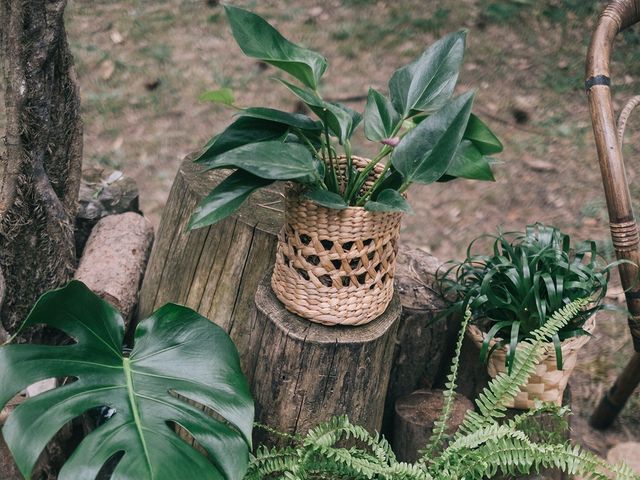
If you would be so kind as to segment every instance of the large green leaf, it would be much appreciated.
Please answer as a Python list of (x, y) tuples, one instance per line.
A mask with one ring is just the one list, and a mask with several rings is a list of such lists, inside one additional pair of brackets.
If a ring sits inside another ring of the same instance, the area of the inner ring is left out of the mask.
[(207, 164), (210, 169), (223, 168), (238, 168), (264, 179), (273, 180), (288, 180), (301, 179), (306, 183), (312, 183), (321, 179), (319, 176), (317, 166), (311, 153), (305, 146), (295, 143), (285, 143), (278, 141), (268, 141), (241, 146), (219, 155)]
[(289, 128), (286, 124), (280, 122), (276, 122), (262, 118), (256, 118), (249, 116), (245, 116), (237, 119), (221, 133), (210, 140), (199, 155), (194, 161), (202, 163), (207, 163), (213, 161), (218, 155), (244, 145), (283, 138), (286, 134)]
[(326, 207), (338, 210), (343, 210), (349, 207), (348, 206), (342, 196), (336, 193), (321, 189), (312, 189), (305, 192), (304, 195), (306, 197), (318, 204)]
[(364, 115), (364, 127), (365, 135), (369, 140), (378, 142), (390, 137), (400, 120), (400, 116), (391, 103), (386, 97), (374, 89), (370, 88), (368, 94), (367, 102)]
[[(71, 377), (75, 381), (27, 400), (18, 406), (5, 423), (2, 433), (23, 475), (28, 479), (41, 451), (58, 430), (71, 420), (94, 408), (107, 407), (116, 412), (84, 439), (61, 470), (59, 480), (93, 479), (107, 460), (119, 453), (124, 453), (113, 474), (112, 479), (167, 480), (186, 478), (235, 480), (242, 477), (247, 466), (254, 409), (247, 382), (241, 371), (238, 353), (228, 335), (219, 327), (188, 308), (171, 304), (164, 305), (136, 327), (134, 348), (129, 357), (123, 354), (124, 323), (120, 314), (110, 305), (95, 295), (81, 282), (73, 281), (64, 288), (46, 293), (38, 301), (21, 328), (45, 324), (63, 331), (75, 340), (74, 344), (62, 346), (17, 344), (0, 347), (0, 406), (4, 405), (17, 393), (31, 384), (47, 378)], [(180, 425), (190, 433), (207, 453), (206, 457), (180, 438), (174, 430), (174, 424)], [(213, 409), (218, 417), (206, 414), (177, 395)]]
[(306, 104), (329, 128), (335, 136), (337, 136), (342, 144), (348, 139), (355, 129), (357, 122), (354, 126), (354, 120), (359, 123), (360, 119), (359, 114), (343, 106), (323, 101), (314, 91), (307, 88), (302, 88), (283, 80), (280, 80), (286, 87)]
[(304, 114), (292, 113), (270, 108), (260, 107), (253, 107), (242, 110), (241, 116), (256, 118), (273, 122), (304, 130), (317, 131), (321, 130), (322, 126), (319, 122), (313, 120)]
[(457, 150), (465, 130), (472, 106), (474, 96), (473, 92), (468, 92), (452, 100), (434, 114), (428, 117), (406, 135), (394, 150), (391, 158), (393, 165), (403, 176), (406, 183), (414, 182), (426, 184), (434, 182), (447, 172)]
[(446, 176), (454, 178), (462, 178), (476, 180), (495, 181), (493, 173), (491, 169), (491, 164), (486, 156), (483, 156), (474, 143), (463, 138), (457, 150), (453, 159), (446, 172)]
[(413, 110), (432, 112), (438, 110), (452, 96), (458, 76), (463, 57), (465, 46), (466, 30), (446, 35), (426, 49), (420, 57), (412, 63), (397, 70), (392, 76), (389, 82), (389, 88), (391, 100), (397, 111), (407, 118)]
[(401, 212), (412, 213), (411, 207), (404, 197), (397, 190), (391, 189), (385, 189), (378, 195), (376, 201), (368, 201), (364, 206), (365, 210), (376, 212)]
[(236, 7), (225, 5), (225, 11), (229, 20), (235, 40), (246, 55), (266, 62), (290, 74), (312, 89), (316, 89), (319, 81), (327, 67), (327, 60), (318, 53), (294, 44), (286, 39), (273, 27), (261, 17), (249, 11)]
[(188, 229), (195, 229), (207, 226), (216, 223), (225, 218), (239, 208), (242, 203), (248, 198), (251, 193), (274, 182), (271, 180), (264, 179), (242, 170), (237, 170), (219, 184), (199, 203), (190, 219)]
[(464, 138), (472, 141), (482, 155), (489, 155), (502, 152), (503, 146), (501, 142), (485, 123), (472, 113), (470, 117), (464, 134)]

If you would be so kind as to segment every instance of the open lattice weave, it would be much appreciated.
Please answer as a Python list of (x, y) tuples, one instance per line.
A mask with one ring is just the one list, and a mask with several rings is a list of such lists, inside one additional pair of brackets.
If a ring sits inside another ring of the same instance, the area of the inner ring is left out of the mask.
[[(521, 388), (519, 393), (512, 402), (505, 404), (507, 408), (524, 409), (534, 409), (536, 401), (552, 402), (558, 405), (562, 405), (562, 398), (572, 372), (577, 364), (578, 352), (589, 340), (590, 336), (584, 335), (564, 340), (561, 345), (563, 364), (563, 370), (557, 370), (555, 351), (551, 343), (546, 346), (546, 350), (534, 373), (526, 384)], [(507, 352), (506, 346), (495, 349), (489, 358), (487, 367), (489, 375), (493, 378), (499, 373), (506, 373), (507, 369), (505, 363)], [(469, 325), (467, 333), (476, 345), (481, 348), (485, 335), (476, 325)], [(595, 315), (592, 315), (583, 326), (584, 330), (591, 334), (595, 328)], [(497, 341), (491, 340), (490, 345), (494, 345)]]
[[(280, 233), (272, 282), (274, 292), (288, 310), (312, 321), (328, 325), (357, 325), (369, 322), (384, 312), (392, 298), (400, 222), (402, 214), (397, 212), (370, 212), (361, 207), (350, 207), (344, 210), (326, 208), (299, 196), (295, 189), (287, 190), (285, 224)], [(355, 168), (362, 168), (368, 161), (352, 156)], [(383, 166), (377, 166), (369, 183), (381, 172)], [(344, 159), (340, 159), (340, 166), (344, 167)]]

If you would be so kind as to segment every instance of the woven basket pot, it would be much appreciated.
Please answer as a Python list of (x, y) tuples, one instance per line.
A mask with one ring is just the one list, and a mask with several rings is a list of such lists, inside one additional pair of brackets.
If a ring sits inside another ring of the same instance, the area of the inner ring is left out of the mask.
[[(534, 409), (536, 401), (551, 402), (561, 406), (564, 392), (572, 372), (577, 364), (578, 352), (589, 340), (590, 336), (584, 335), (577, 337), (573, 337), (562, 342), (561, 346), (563, 362), (563, 370), (557, 370), (555, 350), (552, 343), (547, 344), (543, 355), (534, 372), (515, 398), (504, 406), (509, 408), (520, 409)], [(499, 347), (489, 356), (487, 368), (489, 374), (493, 379), (500, 373), (507, 373), (505, 362), (508, 351), (506, 347)], [(480, 349), (486, 335), (476, 325), (468, 325), (467, 334)], [(590, 334), (595, 330), (595, 313), (587, 321), (583, 327)], [(497, 342), (493, 340), (489, 344), (493, 345)]]
[[(327, 325), (361, 325), (371, 321), (383, 313), (392, 299), (399, 231), (402, 212), (370, 212), (361, 207), (352, 207), (342, 210), (326, 208), (300, 196), (295, 188), (289, 188), (286, 193), (285, 210), (285, 224), (279, 234), (276, 259), (271, 284), (276, 295), (288, 310), (309, 320)], [(384, 168), (378, 164), (363, 188), (370, 186)], [(360, 170), (369, 162), (364, 159), (352, 156), (353, 165)], [(343, 174), (347, 159), (339, 158), (340, 173)]]

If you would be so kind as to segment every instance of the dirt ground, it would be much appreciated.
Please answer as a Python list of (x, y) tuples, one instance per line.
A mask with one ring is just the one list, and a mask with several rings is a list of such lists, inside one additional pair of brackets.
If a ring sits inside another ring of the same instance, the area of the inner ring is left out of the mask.
[[(416, 213), (404, 221), (403, 242), (428, 250), (441, 259), (461, 259), (470, 240), (481, 234), (516, 229), (537, 221), (551, 223), (572, 234), (575, 240), (594, 239), (611, 256), (606, 211), (583, 84), (584, 61), (590, 33), (603, 3), (596, 0), (405, 0), (370, 2), (361, 0), (237, 1), (237, 5), (249, 7), (271, 20), (288, 38), (324, 53), (330, 65), (321, 88), (326, 97), (337, 100), (365, 96), (369, 85), (384, 91), (392, 71), (416, 57), (428, 44), (447, 32), (463, 28), (469, 29), (466, 59), (458, 91), (477, 89), (475, 111), (496, 131), (506, 147), (495, 170), (496, 183), (460, 181), (412, 188), (410, 200)], [(69, 0), (66, 20), (81, 84), (85, 127), (85, 165), (122, 169), (140, 183), (142, 208), (157, 226), (174, 175), (182, 157), (198, 148), (231, 121), (234, 112), (197, 100), (203, 91), (224, 87), (233, 88), (240, 105), (294, 109), (294, 102), (271, 78), (278, 73), (244, 57), (233, 41), (218, 1), (194, 0)], [(588, 346), (573, 382), (576, 433), (588, 447), (603, 453), (608, 445), (632, 437), (640, 438), (640, 403), (637, 396), (611, 432), (603, 436), (586, 427), (587, 415), (631, 353), (623, 315), (602, 318), (598, 332)], [(619, 38), (612, 68), (616, 106), (619, 110), (627, 97), (640, 89), (640, 33), (632, 31)], [(640, 120), (631, 120), (624, 153), (628, 159), (638, 156)], [(359, 136), (354, 153), (366, 156), (374, 151)], [(630, 180), (635, 194), (636, 163), (630, 162)], [(363, 99), (347, 103), (353, 108), (363, 110)]]

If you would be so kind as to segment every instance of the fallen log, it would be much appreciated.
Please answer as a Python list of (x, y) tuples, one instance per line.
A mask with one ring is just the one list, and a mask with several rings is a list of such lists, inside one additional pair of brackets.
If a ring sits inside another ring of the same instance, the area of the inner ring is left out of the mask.
[(118, 309), (126, 320), (131, 319), (138, 299), (138, 292), (153, 239), (153, 230), (149, 222), (141, 215), (131, 212), (105, 217), (96, 224), (88, 240), (75, 275), (75, 279), (82, 281), (95, 293)]

